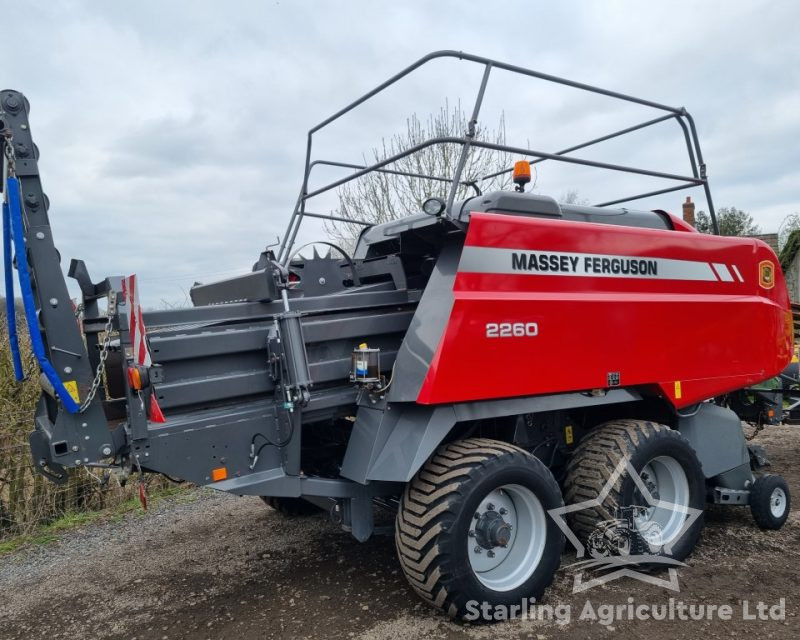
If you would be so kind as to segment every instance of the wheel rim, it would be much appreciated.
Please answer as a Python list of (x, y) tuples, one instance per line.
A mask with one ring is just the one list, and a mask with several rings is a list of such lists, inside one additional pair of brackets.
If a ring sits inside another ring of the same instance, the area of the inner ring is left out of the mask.
[(773, 517), (779, 518), (783, 516), (786, 508), (786, 495), (783, 489), (777, 486), (773, 491), (770, 497), (770, 511)]
[(640, 472), (640, 477), (649, 491), (653, 502), (662, 502), (677, 506), (669, 507), (651, 505), (637, 488), (634, 495), (635, 504), (642, 507), (634, 518), (636, 529), (649, 544), (657, 548), (662, 545), (667, 546), (678, 539), (682, 532), (690, 501), (690, 492), (688, 479), (685, 471), (678, 461), (668, 456), (659, 456), (651, 460)]
[(533, 574), (543, 555), (546, 541), (546, 515), (540, 501), (531, 490), (520, 485), (504, 485), (490, 492), (481, 502), (470, 523), (467, 539), (467, 553), (473, 573), (484, 586), (496, 591), (509, 591), (523, 584)]

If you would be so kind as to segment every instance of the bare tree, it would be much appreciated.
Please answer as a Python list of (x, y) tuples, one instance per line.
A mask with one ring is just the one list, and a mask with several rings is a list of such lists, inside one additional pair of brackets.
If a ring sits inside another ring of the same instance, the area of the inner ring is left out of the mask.
[(576, 189), (569, 189), (560, 197), (562, 198), (558, 201), (563, 204), (572, 204), (576, 205), (587, 206), (590, 204), (589, 200), (581, 197), (579, 191)]
[[(338, 191), (339, 206), (331, 213), (340, 217), (364, 220), (377, 224), (420, 212), (422, 203), (431, 196), (447, 197), (451, 182), (383, 173), (375, 171), (345, 184)], [(374, 148), (364, 160), (366, 166), (401, 152), (432, 138), (462, 136), (468, 125), (468, 117), (459, 103), (452, 109), (447, 101), (444, 107), (423, 122), (415, 113), (406, 120), (406, 132), (382, 140), (380, 147)], [(441, 144), (431, 146), (388, 165), (386, 169), (452, 179), (463, 147), (455, 144)], [(513, 163), (511, 154), (472, 147), (461, 177), (461, 182), (475, 182), (482, 191), (506, 188), (511, 184), (510, 172), (481, 182), (482, 176), (510, 168)], [(328, 221), (325, 226), (330, 237), (343, 246), (350, 247), (363, 227), (357, 224)], [(505, 144), (505, 121), (502, 115), (497, 127), (490, 130), (478, 124), (476, 128), (476, 139), (497, 144)], [(462, 198), (475, 193), (472, 187), (461, 184), (455, 197)]]

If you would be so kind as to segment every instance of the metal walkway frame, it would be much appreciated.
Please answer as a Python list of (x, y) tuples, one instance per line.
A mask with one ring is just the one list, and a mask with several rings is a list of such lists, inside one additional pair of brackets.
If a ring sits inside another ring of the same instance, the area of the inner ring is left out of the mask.
[[(285, 263), (292, 256), (292, 249), (304, 216), (370, 226), (371, 222), (306, 211), (306, 203), (313, 198), (372, 172), (377, 172), (451, 183), (447, 200), (447, 211), (451, 210), (459, 185), (472, 186), (480, 194), (479, 186), (472, 182), (462, 182), (461, 177), (471, 148), (475, 147), (534, 158), (531, 164), (537, 164), (548, 160), (658, 178), (679, 183), (668, 187), (599, 203), (594, 206), (605, 207), (699, 186), (703, 186), (714, 233), (719, 233), (707, 175), (694, 120), (685, 108), (671, 106), (551, 75), (484, 57), (451, 50), (442, 50), (427, 54), (310, 129), (307, 135), (306, 156), (302, 186), (286, 232), (277, 253), (278, 260)], [(325, 159), (312, 159), (313, 135), (426, 64), (442, 58), (451, 58), (484, 66), (484, 70), (467, 129), (463, 136), (435, 137), (367, 166)], [(550, 153), (527, 148), (486, 142), (475, 139), (476, 126), (491, 73), (495, 68), (627, 102), (641, 105), (664, 113), (656, 118)], [(681, 129), (685, 142), (692, 175), (682, 175), (579, 158), (567, 154), (674, 119)], [(461, 146), (461, 153), (452, 176), (436, 176), (401, 171), (389, 167), (397, 161), (433, 145), (454, 144)], [(309, 192), (309, 181), (312, 170), (319, 165), (355, 169), (353, 173)], [(511, 172), (512, 167), (501, 171), (482, 176), (480, 181)]]

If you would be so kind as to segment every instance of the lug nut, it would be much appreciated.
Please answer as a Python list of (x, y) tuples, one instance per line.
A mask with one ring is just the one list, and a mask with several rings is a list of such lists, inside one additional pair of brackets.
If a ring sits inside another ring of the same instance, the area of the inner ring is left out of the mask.
[(500, 515), (505, 515), (508, 513), (507, 509), (501, 507), (498, 512), (499, 512)]
[(481, 517), (479, 512), (475, 512), (474, 516), (474, 519), (480, 519), (480, 517)]
[(474, 530), (469, 530), (468, 533), (468, 537), (475, 537), (475, 535), (476, 535)]
[(487, 552), (487, 556), (490, 558), (494, 558), (495, 556), (495, 555), (494, 551), (490, 550)]
[(478, 554), (482, 553), (481, 547), (479, 546), (475, 546), (474, 551), (477, 555)]
[(492, 511), (494, 510), (494, 505), (492, 503), (488, 503), (487, 506), (487, 510)]

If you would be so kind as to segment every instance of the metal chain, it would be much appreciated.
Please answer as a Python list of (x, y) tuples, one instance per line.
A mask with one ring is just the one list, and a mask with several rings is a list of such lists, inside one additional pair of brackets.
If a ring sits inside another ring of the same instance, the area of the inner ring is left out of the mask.
[(35, 371), (38, 364), (38, 360), (32, 348), (28, 356), (27, 368), (27, 374), (25, 374), (25, 379), (28, 380)]
[(748, 441), (755, 439), (758, 434), (764, 429), (766, 425), (762, 418), (760, 416), (758, 422), (754, 424), (751, 422), (747, 423), (754, 426), (754, 431), (749, 437), (745, 436), (745, 439)]
[(16, 157), (14, 148), (12, 143), (13, 137), (10, 129), (6, 129), (1, 132), (4, 139), (3, 153), (7, 161), (6, 168), (6, 174), (3, 178), (16, 176)]
[(94, 399), (102, 382), (102, 378), (105, 371), (106, 362), (110, 348), (113, 317), (111, 310), (114, 305), (113, 303), (115, 296), (115, 292), (109, 291), (109, 308), (107, 314), (107, 320), (104, 329), (105, 334), (100, 354), (100, 360), (89, 392), (84, 401), (80, 407), (80, 413), (84, 413)]

